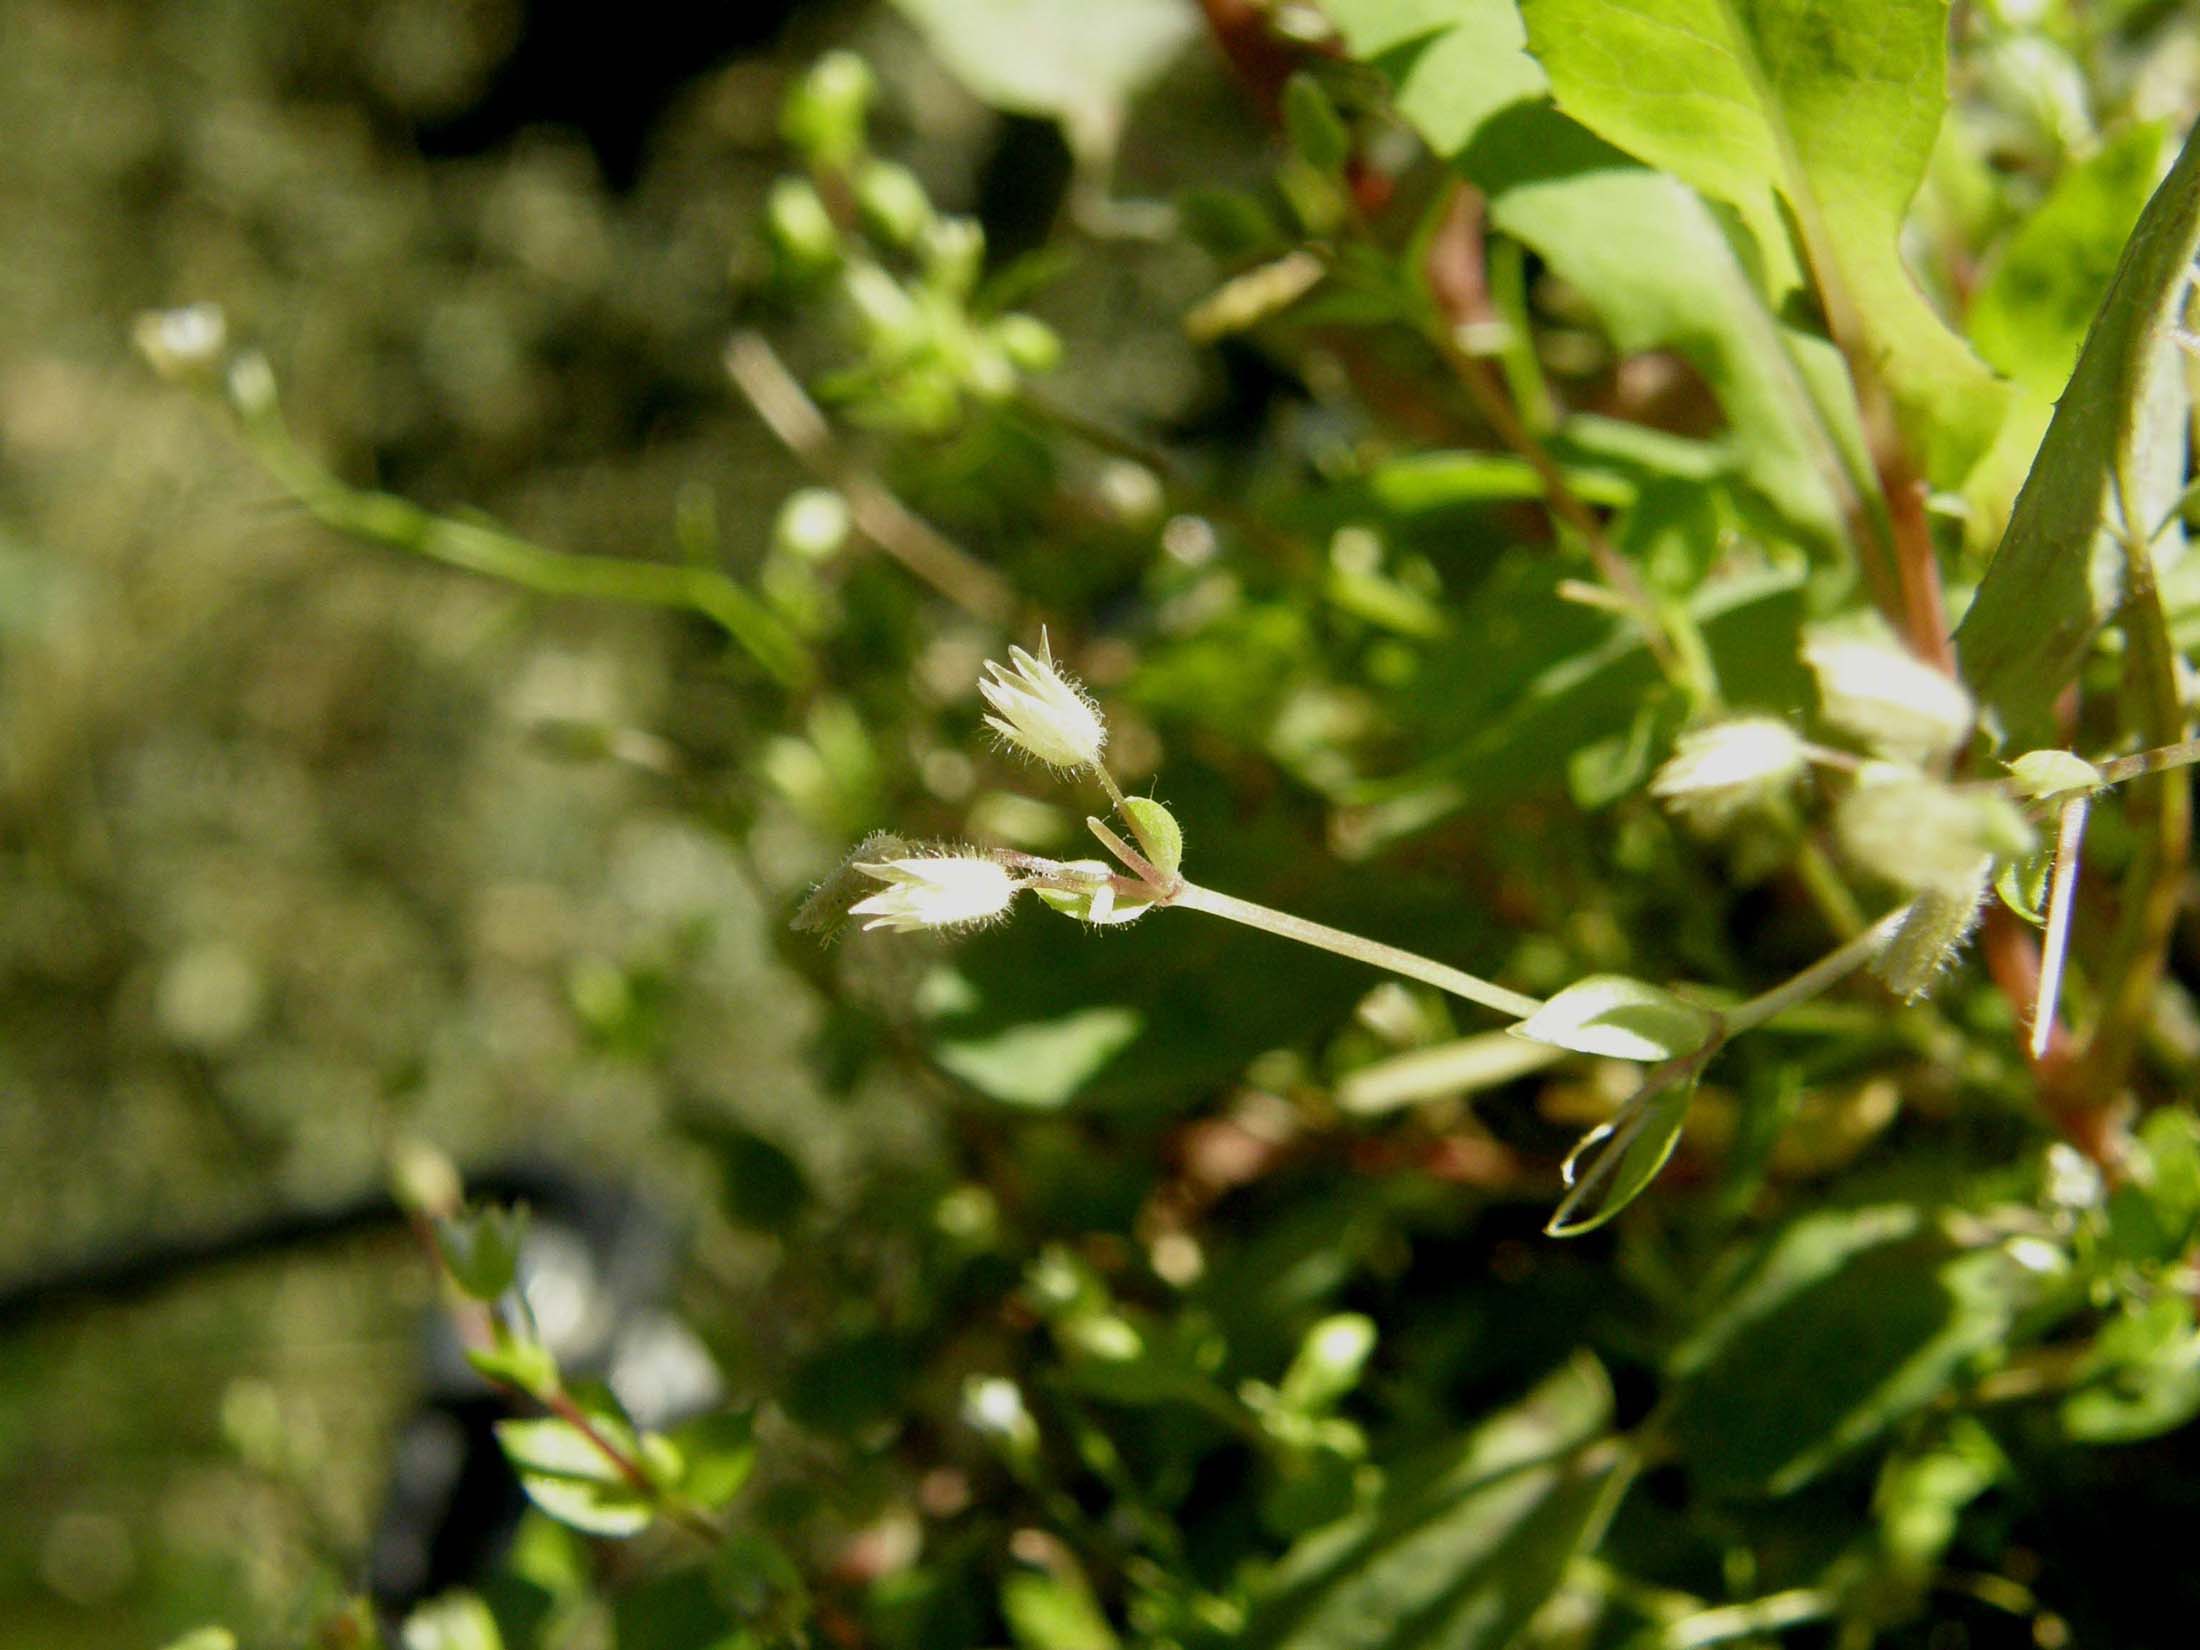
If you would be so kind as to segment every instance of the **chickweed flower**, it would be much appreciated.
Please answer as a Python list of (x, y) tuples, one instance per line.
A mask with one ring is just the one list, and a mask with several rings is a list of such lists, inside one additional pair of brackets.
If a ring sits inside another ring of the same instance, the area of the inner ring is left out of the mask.
[(867, 916), (866, 930), (886, 927), (896, 931), (958, 927), (981, 923), (1006, 911), (1023, 885), (1001, 864), (977, 854), (964, 853), (856, 864), (854, 869), (888, 886), (848, 908), (851, 916)]
[(1012, 669), (989, 660), (984, 667), (991, 680), (980, 680), (980, 693), (995, 713), (984, 720), (1004, 740), (1052, 767), (1068, 771), (1097, 767), (1106, 738), (1106, 728), (1095, 705), (1076, 683), (1056, 668), (1043, 632), (1038, 656), (1019, 648), (1011, 648)]
[(1719, 723), (1679, 735), (1674, 754), (1658, 771), (1651, 783), (1651, 792), (1678, 813), (1705, 825), (1718, 826), (1750, 804), (1769, 800), (1803, 771), (1805, 756), (1801, 740), (1786, 724), (1772, 717), (1754, 716)]

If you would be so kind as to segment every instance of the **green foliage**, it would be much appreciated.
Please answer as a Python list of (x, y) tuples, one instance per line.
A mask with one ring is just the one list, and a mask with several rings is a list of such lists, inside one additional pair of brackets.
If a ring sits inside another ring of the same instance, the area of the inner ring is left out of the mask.
[[(2184, 1528), (2199, 1394), (2200, 1072), (2187, 903), (2191, 273), (2200, 220), (2188, 63), (2200, 26), (2174, 7), (1879, 0), (1331, 0), (1322, 7), (899, 0), (810, 10), (769, 58), (710, 71), (665, 110), (633, 180), (602, 181), (578, 149), (426, 159), (396, 137), (427, 110), (332, 118), (342, 88), (485, 84), (504, 51), (488, 14), (222, 12), (204, 111), (165, 72), (189, 34), (47, 21), (1, 63), (0, 132), (38, 171), (1, 396), (0, 608), (9, 700), (0, 787), (0, 1086), (11, 1264), (170, 1222), (190, 1232), (382, 1178), (334, 1217), (392, 1234), (120, 1305), (0, 1343), (0, 1476), (38, 1528), (0, 1539), (0, 1641), (104, 1650), (173, 1636), (486, 1649), (1114, 1650), (2143, 1643), (2200, 1599), (2145, 1541)], [(437, 1402), (503, 1413), (493, 1437), (528, 1511), (450, 1590), (373, 1607), (354, 1594), (420, 1370), (418, 1312), (435, 1314)], [(523, 1156), (587, 1183), (578, 1195), (468, 1198), (456, 1167)], [(134, 115), (74, 118), (79, 81)]]

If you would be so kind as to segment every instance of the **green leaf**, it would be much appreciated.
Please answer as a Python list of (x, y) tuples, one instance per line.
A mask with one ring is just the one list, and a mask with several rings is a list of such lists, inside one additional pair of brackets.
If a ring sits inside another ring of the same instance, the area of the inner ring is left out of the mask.
[(737, 1409), (709, 1413), (675, 1427), (668, 1436), (684, 1463), (678, 1484), (683, 1494), (705, 1507), (714, 1510), (729, 1503), (746, 1482), (754, 1466), (757, 1454), (753, 1410)]
[(436, 1220), (434, 1229), (438, 1249), (448, 1274), (463, 1292), (477, 1300), (495, 1300), (512, 1287), (530, 1216), (524, 1204), (508, 1208), (491, 1206)]
[(1945, 104), (1947, 0), (1636, 0), (1522, 0), (1528, 35), (1562, 108), (1608, 141), (1737, 210), (1770, 260), (1778, 258), (1792, 220), (1822, 289), (1836, 284), (1845, 296), (1906, 433), (1934, 482), (1953, 486), (1989, 446), (2005, 409), (2006, 391), (1932, 308), (1902, 262), (1899, 245), (1904, 218), (1931, 156)]
[[(643, 1493), (588, 1437), (564, 1419), (548, 1418), (536, 1420), (509, 1420), (496, 1423), (496, 1434), (528, 1497), (549, 1516), (585, 1533), (610, 1537), (633, 1536), (648, 1527), (655, 1517), (654, 1498)], [(593, 1416), (590, 1423), (631, 1462), (640, 1458), (640, 1444), (630, 1428), (608, 1416)]]
[(1125, 797), (1122, 809), (1137, 841), (1148, 860), (1165, 879), (1179, 875), (1183, 854), (1183, 838), (1181, 828), (1169, 810), (1159, 802), (1148, 798)]
[(1676, 1388), (1672, 1435), (1702, 1481), (1716, 1489), (1787, 1493), (1808, 1482), (1837, 1460), (1938, 1399), (1974, 1367), (2007, 1350), (2018, 1316), (2042, 1296), (2041, 1274), (2000, 1247), (1962, 1248), (1909, 1206), (1881, 1206), (1805, 1215), (1777, 1236), (1671, 1360)]
[(2059, 1415), (2065, 1432), (2078, 1442), (2102, 1444), (2136, 1442), (2178, 1429), (2200, 1412), (2200, 1331), (2195, 1330), (2190, 1303), (2166, 1295), (2144, 1305), (2131, 1305), (2100, 1332), (2078, 1375), (2083, 1384), (2063, 1401)]
[(2068, 750), (2044, 749), (2025, 753), (2006, 764), (2021, 793), (2035, 800), (2073, 791), (2092, 792), (2105, 784), (2098, 769)]
[(555, 1355), (543, 1342), (499, 1324), (492, 1345), (467, 1348), (466, 1357), (470, 1365), (486, 1378), (539, 1397), (557, 1388), (560, 1377)]
[(1323, 1319), (1309, 1331), (1278, 1389), (1278, 1398), (1288, 1409), (1307, 1414), (1326, 1413), (1354, 1389), (1376, 1344), (1377, 1330), (1373, 1320), (1359, 1314), (1340, 1314)]
[[(2152, 532), (2155, 514), (2167, 512), (2182, 482), (2181, 355), (2167, 331), (2173, 309), (2183, 301), (2200, 235), (2200, 130), (2196, 130), (2140, 217), (2013, 510), (2010, 525), (1956, 636), (1964, 677), (1981, 703), (1997, 712), (2011, 740), (2045, 743), (2050, 704), (2072, 677), (2094, 636), (2122, 602), (2126, 565), (2116, 534), (2122, 521), (2119, 495), (2133, 500), (2138, 533)], [(2161, 477), (2172, 459), (2177, 469), (2163, 498)]]
[(468, 1592), (452, 1592), (418, 1607), (405, 1620), (400, 1638), (405, 1650), (503, 1650), (503, 1639), (493, 1615), (482, 1599)]
[(1510, 1028), (1512, 1035), (1585, 1054), (1637, 1061), (1661, 1061), (1697, 1050), (1711, 1037), (1716, 1022), (1709, 1011), (1651, 984), (1621, 975), (1594, 975), (1577, 982), (1551, 998), (1538, 1012)]
[(1573, 1557), (1594, 1542), (1624, 1473), (1625, 1455), (1603, 1438), (1610, 1423), (1610, 1389), (1601, 1369), (1584, 1355), (1441, 1454), (1398, 1464), (1373, 1504), (1298, 1541), (1259, 1589), (1242, 1643), (1250, 1650), (1406, 1650), (1439, 1644), (1447, 1650), (1492, 1650), (1510, 1643), (1554, 1592)]
[(237, 1641), (233, 1632), (221, 1626), (205, 1626), (188, 1632), (164, 1645), (161, 1650), (237, 1650)]
[(2114, 276), (2125, 245), (2168, 160), (2170, 131), (2157, 121), (2132, 127), (2063, 173), (2045, 199), (2014, 231), (1972, 300), (1968, 316), (1969, 333), (1985, 359), (2035, 394), (2052, 401), (2068, 382), (2090, 324)]
[(1143, 1022), (1139, 1011), (1121, 1005), (1084, 1009), (1054, 1021), (1017, 1025), (982, 1039), (941, 1042), (934, 1054), (941, 1066), (990, 1097), (1011, 1105), (1053, 1110), (1065, 1104), (1117, 1054), (1137, 1039)]
[(1021, 1572), (1008, 1576), (1001, 1585), (1001, 1612), (1019, 1650), (1113, 1650), (1120, 1642), (1101, 1611), (1088, 1583), (1065, 1556), (1061, 1568), (1047, 1573)]
[(2003, 862), (1996, 871), (1993, 884), (1997, 896), (2013, 913), (2032, 925), (2044, 927), (2046, 920), (2046, 900), (2053, 869), (2053, 852), (2041, 847), (2028, 855)]
[(1326, 173), (1338, 171), (1350, 153), (1351, 138), (1349, 130), (1316, 77), (1304, 70), (1293, 74), (1284, 87), (1283, 112), (1286, 135), (1300, 158), (1314, 169)]
[(1560, 1238), (1578, 1236), (1602, 1226), (1623, 1210), (1653, 1181), (1669, 1159), (1683, 1130), (1697, 1082), (1692, 1075), (1686, 1082), (1670, 1084), (1633, 1098), (1616, 1119), (1595, 1129), (1577, 1145), (1564, 1164), (1564, 1178), (1572, 1189), (1544, 1227), (1546, 1235)]
[(1778, 325), (1761, 282), (1745, 266), (1726, 230), (1689, 189), (1638, 164), (1547, 104), (1550, 82), (1526, 49), (1527, 35), (1514, 0), (1329, 0), (1327, 9), (1354, 55), (1373, 64), (1391, 81), (1400, 117), (1489, 196), (1492, 225), (1530, 247), (1593, 307), (1623, 353), (1672, 348), (1705, 376), (1727, 415), (1733, 452), (1752, 487), (1805, 542), (1830, 550), (1845, 541), (1833, 476), (1861, 463), (1861, 440), (1831, 347)]

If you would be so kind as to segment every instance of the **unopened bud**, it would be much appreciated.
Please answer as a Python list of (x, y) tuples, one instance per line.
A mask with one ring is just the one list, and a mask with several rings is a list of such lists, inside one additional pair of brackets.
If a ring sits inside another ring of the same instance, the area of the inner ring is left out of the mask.
[(2030, 826), (2009, 799), (1982, 787), (1958, 788), (1905, 769), (1870, 765), (1836, 811), (1834, 828), (1844, 849), (1859, 865), (1903, 887), (1961, 897), (1980, 879), (1980, 862), (2017, 857), (2030, 851), (2035, 840)]
[(132, 333), (134, 344), (161, 379), (171, 382), (204, 382), (211, 379), (221, 363), (228, 341), (225, 313), (217, 304), (199, 303), (179, 308), (146, 312), (137, 318)]
[(1827, 638), (1808, 643), (1802, 655), (1818, 678), (1822, 708), (1829, 723), (1890, 759), (1922, 761), (1949, 756), (1969, 738), (1976, 715), (1971, 698), (1959, 683), (1896, 646), (1869, 641)]
[(1076, 684), (1056, 667), (1043, 632), (1038, 656), (1019, 648), (1011, 648), (1012, 669), (988, 660), (984, 668), (992, 680), (979, 682), (980, 693), (995, 714), (986, 716), (986, 723), (1004, 740), (1050, 766), (1070, 771), (1098, 766), (1107, 731), (1095, 705)]
[(1706, 826), (1721, 825), (1745, 808), (1777, 797), (1805, 768), (1802, 741), (1783, 721), (1761, 715), (1723, 722), (1684, 733), (1675, 741), (1675, 753), (1652, 778), (1650, 792), (1676, 811)]
[(1007, 910), (1023, 885), (996, 861), (973, 853), (856, 864), (854, 869), (888, 886), (850, 907), (850, 916), (869, 916), (865, 930), (887, 927), (896, 931), (967, 926), (985, 922)]
[(1975, 929), (1992, 861), (1983, 857), (1975, 863), (1971, 880), (1961, 889), (1928, 889), (1918, 895), (1875, 961), (1874, 969), (1895, 994), (1907, 1001), (1917, 999), (1929, 991), (1939, 975), (1955, 960)]

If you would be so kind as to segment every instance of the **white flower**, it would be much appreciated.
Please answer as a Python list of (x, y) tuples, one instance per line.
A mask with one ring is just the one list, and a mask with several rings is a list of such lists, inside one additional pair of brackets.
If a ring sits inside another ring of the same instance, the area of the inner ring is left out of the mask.
[(1004, 739), (1050, 766), (1069, 771), (1098, 766), (1107, 731), (1096, 707), (1075, 682), (1057, 670), (1042, 631), (1040, 654), (1036, 657), (1020, 648), (1011, 648), (1013, 671), (989, 660), (984, 667), (993, 680), (979, 682), (981, 695), (995, 713), (984, 719)]
[(866, 931), (884, 926), (898, 931), (953, 927), (983, 922), (1005, 911), (1023, 886), (1001, 864), (975, 854), (908, 858), (856, 865), (854, 869), (888, 886), (848, 908), (851, 916), (870, 916)]
[(1803, 771), (1805, 758), (1801, 740), (1783, 721), (1759, 715), (1727, 721), (1682, 734), (1675, 741), (1675, 753), (1653, 776), (1650, 791), (1677, 811), (1708, 825), (1719, 825), (1750, 803), (1768, 800)]

